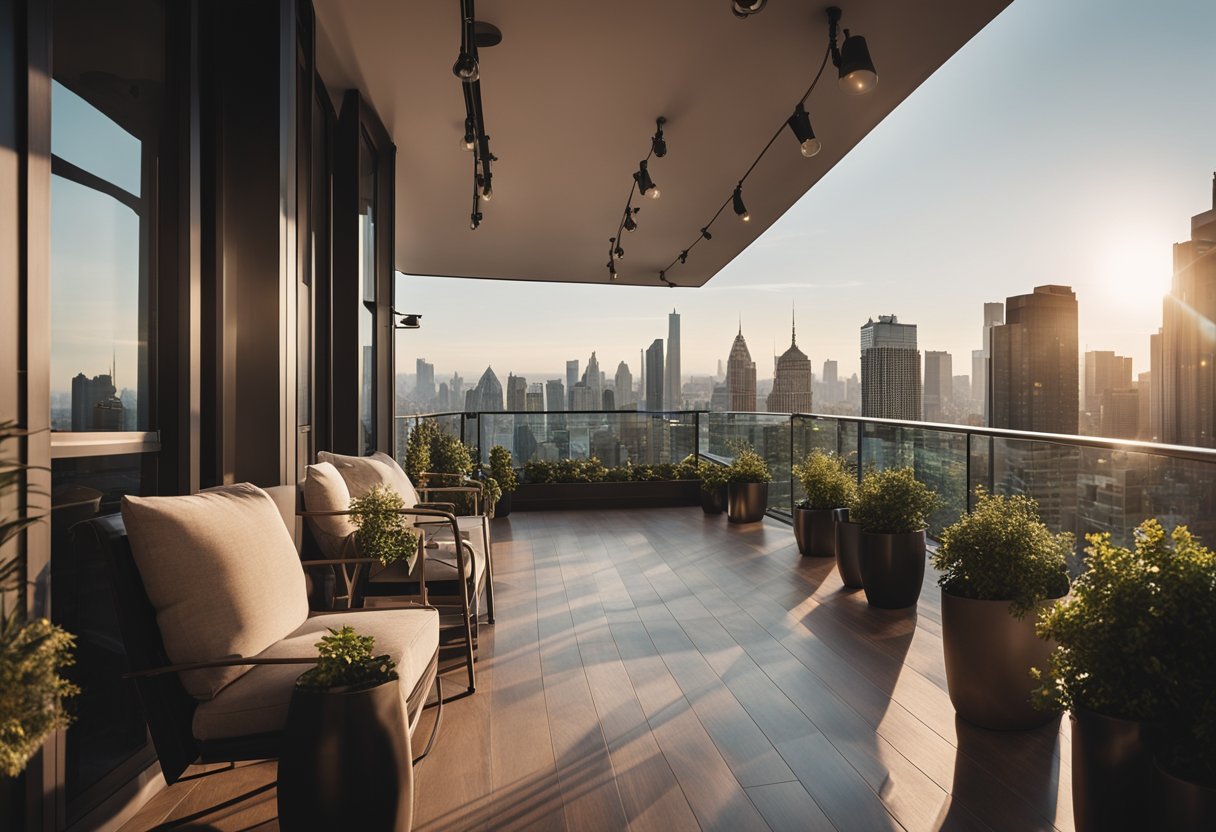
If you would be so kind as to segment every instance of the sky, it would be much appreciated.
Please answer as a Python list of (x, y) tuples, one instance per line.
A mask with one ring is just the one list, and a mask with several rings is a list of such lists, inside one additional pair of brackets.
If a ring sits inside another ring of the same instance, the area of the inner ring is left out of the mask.
[(868, 317), (889, 313), (918, 326), (919, 348), (951, 352), (956, 375), (970, 373), (970, 351), (981, 347), (982, 305), (1050, 283), (1070, 284), (1078, 294), (1080, 349), (1106, 349), (1133, 356), (1135, 373), (1149, 370), (1148, 337), (1161, 323), (1161, 296), (1170, 286), (1172, 243), (1188, 239), (1190, 216), (1212, 208), (1212, 176), (1216, 166), (1216, 107), (1212, 107), (1212, 79), (1216, 77), (1216, 3), (1206, 0), (1160, 0), (1150, 6), (1121, 0), (1016, 0), (897, 108), (759, 239), (701, 289), (680, 289), (397, 276), (397, 309), (424, 314), (422, 329), (397, 332), (397, 370), (410, 374), (417, 356), (435, 363), (437, 381), (457, 370), (471, 382), (490, 364), (501, 380), (511, 371), (532, 381), (563, 377), (565, 360), (577, 358), (583, 368), (592, 350), (609, 375), (625, 359), (637, 379), (639, 350), (667, 334), (667, 312), (681, 313), (683, 375), (712, 374), (729, 349), (740, 321), (761, 378), (772, 376), (771, 354), (789, 346), (791, 305), (796, 309), (798, 341), (819, 374), (824, 359), (835, 359), (846, 376), (859, 370), (859, 328)]

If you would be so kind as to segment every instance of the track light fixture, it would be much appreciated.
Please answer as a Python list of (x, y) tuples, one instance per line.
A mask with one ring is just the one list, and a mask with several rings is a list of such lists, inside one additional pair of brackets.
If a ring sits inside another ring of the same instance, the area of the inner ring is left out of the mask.
[(476, 82), (479, 78), (479, 71), (477, 62), (469, 53), (462, 50), (459, 55), (453, 66), (453, 73), (465, 84)]
[(459, 56), (452, 70), (461, 81), (466, 115), (461, 144), (464, 150), (472, 153), (473, 182), (470, 230), (477, 230), (483, 217), (480, 208), (481, 201), (489, 201), (493, 198), (491, 164), (497, 158), (490, 152), (489, 137), (485, 128), (485, 117), (480, 88), (478, 48), (494, 46), (501, 41), (501, 32), (491, 24), (475, 23), (474, 0), (460, 0), (461, 24), (461, 39)]
[(818, 154), (822, 147), (821, 142), (816, 137), (813, 131), (809, 116), (801, 102), (799, 102), (787, 123), (800, 144), (801, 154), (807, 158), (811, 158)]
[(624, 230), (631, 232), (635, 231), (638, 226), (632, 215), (640, 210), (640, 208), (634, 208), (631, 210), (627, 209), (624, 220), (623, 225)]
[(476, 211), (471, 214), (470, 229), (474, 231), (478, 228), (483, 217), (482, 212)]
[(742, 222), (750, 222), (751, 218), (742, 197), (741, 192), (742, 184), (736, 186), (732, 197), (733, 211), (738, 215)]
[(487, 202), (492, 201), (493, 193), (490, 175), (484, 176), (478, 173), (476, 176), (476, 183), (481, 199)]
[(654, 199), (660, 198), (661, 192), (652, 179), (648, 171), (648, 164), (647, 160), (642, 160), (639, 164), (639, 170), (634, 174), (634, 178), (637, 183), (638, 189), (642, 196)]
[(656, 119), (657, 129), (655, 134), (652, 138), (652, 153), (655, 158), (663, 158), (667, 152), (667, 148), (663, 132), (663, 126), (667, 120), (661, 116)]
[(473, 124), (471, 118), (466, 118), (464, 133), (462, 140), (462, 147), (465, 151), (472, 152), (476, 149), (476, 138), (474, 134)]
[(610, 276), (610, 280), (616, 280), (618, 275), (615, 266), (615, 262), (612, 260), (610, 260), (607, 265), (609, 272)]
[(852, 36), (848, 28), (843, 30), (845, 38), (841, 46), (837, 48), (837, 29), (843, 13), (838, 7), (828, 7), (830, 51), (833, 63), (838, 70), (839, 85), (846, 93), (854, 95), (865, 94), (874, 88), (879, 80), (865, 40), (862, 36)]
[(638, 170), (632, 174), (632, 181), (615, 237), (609, 237), (609, 246), (610, 278), (616, 279), (614, 262), (623, 258), (624, 252), (620, 242), (625, 232), (634, 233), (639, 226), (636, 216), (642, 208), (633, 206), (635, 195), (657, 200), (661, 194), (649, 172), (648, 165), (651, 158), (663, 158), (667, 152), (667, 146), (664, 135), (665, 117), (660, 116), (655, 119), (656, 130), (651, 139), (650, 148), (645, 158), (639, 162)]
[(685, 250), (680, 253), (679, 260), (681, 264), (686, 263), (689, 251)]
[(393, 314), (396, 316), (400, 316), (398, 321), (394, 323), (394, 329), (417, 329), (421, 327), (420, 320), (423, 315), (419, 314), (398, 313), (394, 309)]
[(768, 0), (731, 0), (731, 9), (732, 13), (736, 18), (745, 19), (763, 10)]
[[(708, 231), (708, 227), (703, 227), (701, 230), (701, 237), (706, 240), (712, 240), (712, 234)], [(686, 260), (687, 250), (682, 254), (684, 254)]]

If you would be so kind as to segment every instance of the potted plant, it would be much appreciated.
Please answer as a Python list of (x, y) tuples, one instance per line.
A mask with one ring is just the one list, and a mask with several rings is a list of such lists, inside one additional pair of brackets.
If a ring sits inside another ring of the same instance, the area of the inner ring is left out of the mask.
[(916, 479), (912, 468), (893, 468), (866, 472), (859, 488), (857, 503), (851, 515), (861, 526), (860, 572), (868, 604), (882, 608), (902, 608), (916, 604), (922, 588), (926, 556), (926, 528), (928, 516), (937, 503), (936, 492)]
[(795, 464), (792, 469), (794, 476), (800, 483), (807, 497), (794, 508), (794, 532), (801, 555), (836, 557), (836, 523), (848, 521), (848, 507), (854, 499), (856, 491), (856, 480), (847, 463), (841, 456), (815, 449), (801, 462)]
[[(31, 758), (53, 732), (66, 727), (71, 720), (64, 702), (76, 695), (80, 690), (65, 677), (64, 670), (73, 664), (74, 636), (44, 618), (28, 618), (25, 613), (22, 559), (18, 555), (0, 560), (0, 777), (15, 778), (21, 774)], [(7, 458), (0, 460), (0, 498), (22, 486), (29, 468), (24, 463)], [(0, 548), (6, 544), (39, 519), (19, 513), (15, 516), (0, 514)], [(0, 424), (0, 443), (29, 434), (10, 421)]]
[(727, 470), (727, 512), (729, 523), (747, 523), (756, 522), (762, 519), (767, 508), (768, 485), (772, 478), (768, 465), (762, 457), (748, 446), (742, 444), (735, 446), (735, 458)]
[(496, 502), (494, 517), (507, 517), (511, 512), (512, 495), (518, 487), (518, 479), (513, 466), (513, 461), (511, 453), (505, 446), (495, 445), (489, 451), (489, 469), (488, 476), (494, 480), (502, 493)]
[(1050, 642), (1037, 638), (1035, 627), (1039, 612), (1069, 592), (1067, 560), (1073, 549), (1072, 534), (1053, 535), (1039, 517), (1037, 501), (1025, 496), (998, 496), (977, 489), (977, 502), (972, 511), (944, 530), (932, 563), (940, 572), (942, 631), (948, 692), (957, 714), (971, 723), (993, 730), (1027, 729), (1055, 719), (1059, 711), (1034, 707), (1031, 700), (1037, 684), (1029, 673), (1032, 667), (1045, 665), (1051, 650)]
[(381, 485), (373, 488), (361, 497), (353, 498), (350, 503), (351, 521), (355, 527), (355, 539), (362, 556), (379, 559), (385, 566), (404, 560), (408, 569), (412, 571), (417, 554), (419, 542), (417, 532), (413, 529), (407, 516), (398, 512), (405, 508), (403, 497), (387, 485)]
[(1203, 765), (1188, 764), (1189, 751), (1202, 741), (1207, 703), (1214, 684), (1216, 560), (1183, 526), (1168, 534), (1157, 520), (1147, 520), (1137, 528), (1132, 549), (1114, 545), (1109, 534), (1089, 535), (1085, 571), (1075, 580), (1071, 595), (1042, 614), (1039, 634), (1056, 642), (1045, 667), (1034, 671), (1043, 684), (1035, 695), (1042, 706), (1070, 709), (1072, 717), (1072, 765), (1074, 816), (1078, 831), (1153, 828), (1160, 824), (1166, 808), (1153, 788), (1153, 753), (1175, 749), (1173, 762), (1202, 775)]
[(837, 568), (843, 584), (847, 588), (859, 589), (863, 587), (860, 562), (861, 558), (861, 527), (856, 518), (857, 488), (854, 487), (851, 498), (841, 519), (835, 524)]
[(403, 710), (395, 663), (386, 655), (375, 655), (373, 637), (358, 634), (351, 626), (333, 629), (317, 643), (319, 655), (316, 665), (298, 678), (289, 707), (278, 772), (277, 797), (280, 824), (286, 830), (333, 829), (409, 830), (412, 820), (412, 766), (408, 727)]
[(703, 458), (699, 464), (698, 468), (700, 480), (700, 499), (703, 512), (708, 515), (717, 515), (723, 513), (726, 508), (726, 493), (728, 477), (728, 467)]

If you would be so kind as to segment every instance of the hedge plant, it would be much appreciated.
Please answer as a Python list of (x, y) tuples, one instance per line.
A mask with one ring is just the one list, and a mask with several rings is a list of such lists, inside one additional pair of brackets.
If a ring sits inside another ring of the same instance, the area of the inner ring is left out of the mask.
[(731, 448), (734, 454), (734, 458), (727, 470), (727, 484), (767, 483), (773, 479), (767, 463), (762, 456), (745, 443), (739, 441), (732, 444)]
[(857, 501), (850, 513), (850, 520), (861, 525), (862, 531), (870, 533), (901, 534), (925, 530), (928, 518), (938, 503), (936, 492), (916, 479), (913, 469), (909, 467), (867, 471), (858, 489)]
[(815, 449), (801, 462), (795, 463), (792, 468), (793, 475), (801, 484), (807, 497), (798, 504), (802, 508), (820, 510), (846, 508), (851, 506), (856, 497), (857, 484), (855, 475), (844, 458), (836, 454)]

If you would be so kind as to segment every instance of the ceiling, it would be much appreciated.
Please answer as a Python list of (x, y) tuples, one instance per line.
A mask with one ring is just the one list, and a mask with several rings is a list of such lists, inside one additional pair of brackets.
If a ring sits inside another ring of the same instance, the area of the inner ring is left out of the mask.
[[(479, 54), (482, 94), (494, 163), (494, 195), (478, 231), (470, 231), (472, 159), (461, 147), (464, 117), (462, 90), (451, 69), (460, 45), (459, 0), (316, 0), (319, 71), (333, 94), (357, 87), (379, 113), (397, 146), (396, 269), (409, 274), (608, 284), (608, 237), (615, 235), (638, 161), (647, 154), (657, 115), (666, 117), (667, 156), (652, 160), (649, 171), (663, 193), (659, 200), (639, 200), (638, 230), (626, 236), (618, 283), (661, 286), (657, 273), (693, 241), (809, 85), (827, 44), (826, 4), (772, 0), (764, 11), (743, 21), (732, 17), (727, 0), (582, 0), (479, 0), (476, 17), (501, 28), (503, 43)], [(812, 159), (804, 159), (791, 132), (784, 131), (747, 181), (743, 194), (753, 221), (741, 224), (728, 207), (705, 240), (667, 278), (681, 286), (702, 286), (768, 228), (890, 112), (1008, 4), (1006, 0), (855, 0), (843, 4), (843, 26), (866, 38), (880, 79), (872, 93), (854, 98), (839, 89), (831, 65), (806, 105), (824, 150)]]

